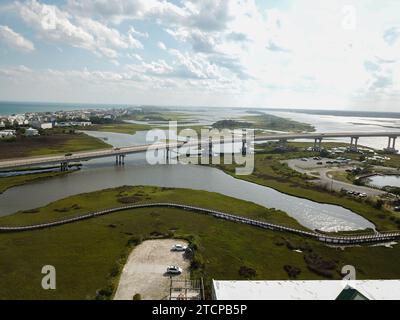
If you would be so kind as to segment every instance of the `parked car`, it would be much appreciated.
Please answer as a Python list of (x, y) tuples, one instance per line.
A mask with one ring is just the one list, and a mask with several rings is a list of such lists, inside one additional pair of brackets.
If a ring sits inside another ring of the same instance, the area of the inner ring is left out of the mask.
[(187, 247), (180, 244), (176, 244), (172, 247), (172, 251), (186, 251)]
[(308, 159), (304, 158), (303, 158), (300, 160), (305, 162), (309, 160)]
[(319, 161), (321, 162), (317, 162), (317, 165), (323, 165), (323, 162)]
[(181, 268), (177, 266), (168, 266), (167, 269), (167, 273), (170, 274), (181, 274), (182, 272), (182, 268)]
[(396, 206), (395, 208), (394, 206), (394, 210), (397, 212), (400, 212), (400, 206)]

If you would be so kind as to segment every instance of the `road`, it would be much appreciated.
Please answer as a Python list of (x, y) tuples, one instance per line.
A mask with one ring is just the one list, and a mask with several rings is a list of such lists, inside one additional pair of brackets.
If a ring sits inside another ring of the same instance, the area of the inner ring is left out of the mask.
[[(161, 150), (178, 148), (184, 145), (190, 147), (201, 145), (205, 145), (209, 143), (209, 139), (205, 140), (196, 140), (188, 142), (161, 143), (141, 145), (134, 146), (116, 149), (108, 149), (75, 153), (71, 156), (60, 155), (56, 156), (28, 157), (21, 159), (13, 159), (0, 161), (0, 170), (20, 168), (24, 167), (46, 165), (68, 162), (72, 162), (83, 161), (98, 158), (111, 157), (120, 155), (124, 155), (149, 151), (154, 150)], [(254, 141), (296, 140), (297, 139), (320, 139), (329, 138), (352, 137), (396, 137), (400, 136), (400, 131), (391, 131), (389, 132), (355, 132), (323, 133), (310, 133), (290, 134), (268, 135), (255, 137)], [(236, 142), (242, 142), (242, 137), (238, 138), (234, 138), (229, 141), (225, 140), (227, 143)], [(220, 139), (212, 139), (212, 144), (221, 144), (225, 141)]]

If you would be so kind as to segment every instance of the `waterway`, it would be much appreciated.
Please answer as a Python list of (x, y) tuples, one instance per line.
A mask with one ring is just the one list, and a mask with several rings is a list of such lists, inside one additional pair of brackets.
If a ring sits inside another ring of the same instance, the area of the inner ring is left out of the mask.
[(375, 175), (373, 176), (369, 176), (368, 179), (368, 184), (375, 187), (382, 188), (387, 186), (400, 188), (400, 175)]
[[(115, 158), (97, 159), (84, 163), (81, 171), (70, 174), (13, 188), (0, 195), (0, 215), (4, 216), (20, 211), (43, 206), (49, 203), (72, 195), (125, 185), (148, 185), (178, 188), (185, 188), (215, 192), (236, 198), (253, 202), (262, 206), (282, 210), (295, 219), (301, 224), (311, 229), (317, 229), (325, 231), (333, 231), (356, 230), (375, 227), (372, 223), (351, 211), (335, 205), (322, 204), (281, 193), (273, 189), (237, 179), (217, 169), (209, 167), (192, 165), (148, 165), (144, 154), (127, 155), (125, 166), (115, 166)], [(88, 132), (94, 136), (106, 138), (107, 142), (117, 147), (121, 147), (134, 144), (141, 144), (146, 142), (145, 133), (139, 132), (134, 135), (100, 132)], [(234, 207), (230, 208), (228, 202), (226, 211), (239, 214)]]

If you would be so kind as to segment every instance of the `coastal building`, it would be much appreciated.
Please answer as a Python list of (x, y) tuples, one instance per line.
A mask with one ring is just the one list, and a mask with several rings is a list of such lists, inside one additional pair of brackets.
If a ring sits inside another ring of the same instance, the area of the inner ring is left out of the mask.
[(47, 129), (51, 129), (53, 128), (53, 124), (50, 122), (43, 122), (36, 120), (30, 122), (31, 127), (38, 129), (43, 129), (43, 130)]
[(400, 280), (339, 280), (283, 281), (217, 281), (213, 280), (212, 287), (212, 296), (214, 300), (400, 300)]
[(25, 130), (25, 136), (35, 136), (39, 135), (38, 130), (33, 128), (29, 128)]
[(0, 131), (0, 138), (6, 138), (15, 137), (16, 135), (16, 131), (14, 130), (4, 130)]
[(91, 126), (92, 124), (92, 122), (88, 121), (67, 121), (69, 122), (64, 122), (56, 123), (56, 125), (54, 126), (61, 127), (73, 127), (77, 126), (84, 127)]

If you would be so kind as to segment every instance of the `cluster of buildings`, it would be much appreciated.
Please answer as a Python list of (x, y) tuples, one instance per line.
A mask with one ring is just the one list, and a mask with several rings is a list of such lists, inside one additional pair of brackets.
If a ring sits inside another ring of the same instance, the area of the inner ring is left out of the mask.
[(4, 139), (16, 137), (19, 129), (24, 127), (23, 134), (27, 136), (34, 136), (39, 135), (39, 131), (50, 129), (57, 127), (85, 127), (93, 125), (92, 118), (96, 121), (112, 121), (122, 116), (127, 115), (135, 111), (129, 108), (124, 109), (104, 109), (82, 110), (59, 111), (53, 112), (30, 112), (22, 114), (16, 114), (4, 116), (0, 116), (0, 139)]

